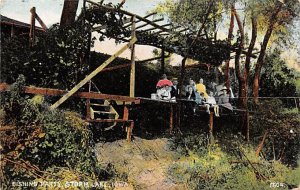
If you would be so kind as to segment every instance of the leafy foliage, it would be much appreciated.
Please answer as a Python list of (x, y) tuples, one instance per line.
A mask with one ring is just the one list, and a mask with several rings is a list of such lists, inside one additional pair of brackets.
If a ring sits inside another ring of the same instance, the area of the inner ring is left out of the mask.
[(260, 96), (264, 96), (287, 97), (296, 96), (296, 83), (297, 75), (294, 70), (289, 69), (284, 61), (280, 59), (280, 51), (276, 48), (272, 53), (266, 56), (264, 70), (262, 71)]
[[(87, 123), (81, 120), (79, 115), (71, 112), (64, 112), (57, 110), (50, 110), (46, 104), (42, 102), (42, 98), (35, 97), (31, 99), (20, 93), (23, 87), (25, 77), (21, 77), (17, 82), (12, 85), (12, 89), (1, 97), (2, 100), (1, 107), (5, 112), (4, 126), (14, 126), (14, 128), (8, 131), (1, 131), (1, 144), (4, 148), (1, 153), (5, 163), (2, 165), (4, 174), (1, 181), (9, 186), (10, 180), (19, 179), (31, 179), (38, 178), (42, 175), (45, 175), (47, 169), (57, 167), (64, 167), (78, 174), (89, 177), (94, 179), (107, 176), (106, 172), (103, 171), (98, 164), (93, 149), (94, 144), (91, 132), (88, 128)], [(13, 142), (11, 138), (15, 139)]]
[(1, 62), (3, 70), (1, 76), (1, 81), (4, 82), (11, 83), (15, 81), (19, 74), (23, 74), (27, 79), (27, 82), (32, 85), (47, 87), (54, 87), (62, 89), (67, 89), (75, 84), (85, 76), (88, 70), (88, 66), (84, 60), (87, 59), (87, 54), (89, 50), (89, 46), (92, 45), (87, 31), (89, 30), (88, 25), (82, 26), (78, 23), (76, 23), (72, 26), (62, 29), (57, 25), (52, 26), (47, 32), (37, 35), (37, 41), (31, 49), (28, 45), (28, 39), (20, 37), (9, 38), (5, 38), (2, 35), (2, 41)]
[(270, 162), (264, 159), (255, 156), (254, 147), (241, 142), (239, 136), (231, 136), (226, 139), (227, 140), (221, 139), (214, 144), (208, 144), (207, 139), (203, 138), (202, 133), (195, 133), (181, 139), (177, 139), (174, 143), (178, 148), (187, 150), (179, 160), (169, 168), (169, 174), (175, 182), (185, 183), (189, 189), (264, 189), (269, 188), (271, 182), (280, 182), (284, 184), (283, 189), (288, 189), (292, 187), (296, 187), (300, 181), (298, 174), (299, 174), (299, 168), (293, 169), (287, 167), (278, 161)]
[(253, 115), (251, 121), (252, 135), (260, 141), (262, 138), (261, 136), (264, 131), (268, 131), (267, 139), (264, 146), (263, 153), (264, 157), (269, 160), (280, 160), (284, 163), (294, 166), (297, 164), (297, 159), (299, 159), (299, 152), (300, 148), (299, 137), (300, 132), (298, 127), (300, 124), (299, 115), (298, 111), (290, 112), (292, 111), (286, 111), (289, 109), (284, 109), (284, 105), (278, 98), (273, 100), (266, 100), (261, 102), (257, 108), (257, 112)]

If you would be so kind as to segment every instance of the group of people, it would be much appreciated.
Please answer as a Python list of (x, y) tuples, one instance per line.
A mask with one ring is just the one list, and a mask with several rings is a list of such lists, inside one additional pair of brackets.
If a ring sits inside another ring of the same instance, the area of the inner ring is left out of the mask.
[[(202, 78), (201, 78), (197, 84), (191, 79), (189, 80), (189, 84), (183, 87), (181, 91), (183, 97), (184, 97), (188, 100), (194, 100), (197, 104), (201, 105), (205, 105), (208, 113), (210, 113), (210, 107), (212, 106), (217, 117), (219, 116), (219, 105), (228, 109), (231, 110), (233, 109), (229, 101), (229, 95), (231, 91), (224, 86), (219, 92), (215, 92), (212, 90), (207, 91), (206, 87)], [(179, 96), (178, 81), (176, 78), (173, 78), (172, 81), (168, 80), (166, 74), (163, 74), (162, 78), (158, 82), (156, 85), (157, 90), (156, 97), (158, 99), (175, 101), (178, 96)], [(217, 99), (219, 101), (216, 101), (216, 97)]]

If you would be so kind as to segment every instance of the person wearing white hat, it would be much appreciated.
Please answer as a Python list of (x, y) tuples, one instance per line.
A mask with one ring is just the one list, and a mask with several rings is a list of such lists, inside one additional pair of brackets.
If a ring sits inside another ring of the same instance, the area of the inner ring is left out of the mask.
[(221, 90), (222, 91), (222, 95), (221, 93), (218, 100), (218, 103), (219, 105), (228, 109), (232, 111), (233, 109), (233, 108), (229, 101), (229, 97), (228, 93), (230, 90), (226, 88), (228, 87), (224, 86)]

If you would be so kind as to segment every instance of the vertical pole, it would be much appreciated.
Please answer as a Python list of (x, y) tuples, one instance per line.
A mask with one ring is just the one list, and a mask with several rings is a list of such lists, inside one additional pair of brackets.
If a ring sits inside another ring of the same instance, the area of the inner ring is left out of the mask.
[(246, 114), (246, 121), (245, 125), (246, 135), (246, 140), (249, 141), (249, 112), (247, 109)]
[[(131, 64), (130, 81), (130, 97), (134, 97), (135, 95), (135, 44), (132, 44), (131, 49)], [(132, 39), (136, 37), (135, 21), (136, 19), (134, 15), (132, 18), (132, 29), (131, 27), (132, 32), (131, 37)]]
[(14, 35), (14, 25), (11, 25), (11, 37), (15, 36)]
[(214, 113), (212, 112), (210, 112), (209, 119), (209, 135), (210, 143), (213, 143), (214, 142), (213, 131), (213, 117)]
[(165, 72), (165, 50), (164, 46), (162, 46), (161, 59), (161, 74), (164, 74)]
[[(86, 102), (86, 112), (87, 110), (86, 118), (87, 120), (91, 119), (91, 114), (90, 103), (90, 99), (87, 99)], [(89, 89), (88, 87), (90, 93), (91, 89), (91, 79), (89, 82)]]
[(181, 115), (182, 111), (181, 113), (182, 106), (182, 103), (180, 102), (178, 102), (177, 115), (177, 126), (180, 130), (181, 126)]
[(31, 13), (31, 23), (30, 28), (29, 39), (29, 43), (30, 47), (34, 44), (35, 38), (35, 17), (36, 11), (35, 7), (32, 7), (30, 11)]
[(127, 140), (130, 144), (131, 141), (131, 139), (132, 131), (134, 126), (134, 122), (132, 122), (134, 121), (130, 122), (130, 127), (127, 127)]
[(171, 105), (170, 108), (170, 134), (172, 132), (173, 128), (173, 105)]
[(127, 121), (129, 118), (129, 111), (127, 106), (125, 105), (124, 104), (123, 118), (123, 120)]
[(187, 57), (184, 57), (182, 61), (181, 70), (180, 78), (178, 86), (179, 94), (180, 99), (182, 96), (182, 88), (184, 80), (185, 74), (185, 66)]

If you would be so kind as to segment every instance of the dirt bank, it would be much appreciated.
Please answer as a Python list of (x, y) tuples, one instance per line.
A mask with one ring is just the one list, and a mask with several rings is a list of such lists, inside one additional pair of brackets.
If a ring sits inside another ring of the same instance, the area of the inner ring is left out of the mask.
[(169, 166), (174, 163), (178, 160), (179, 156), (176, 152), (170, 150), (168, 146), (168, 139), (164, 138), (157, 139), (151, 140), (147, 140), (139, 138), (135, 138), (132, 143), (129, 144), (126, 140), (120, 140), (113, 142), (100, 143), (96, 144), (96, 152), (98, 160), (102, 165), (112, 164), (115, 168), (118, 173), (126, 173), (128, 176), (128, 181), (131, 186), (125, 189), (132, 189), (167, 190), (181, 190), (186, 189), (185, 184), (175, 184), (169, 176), (168, 171)]

